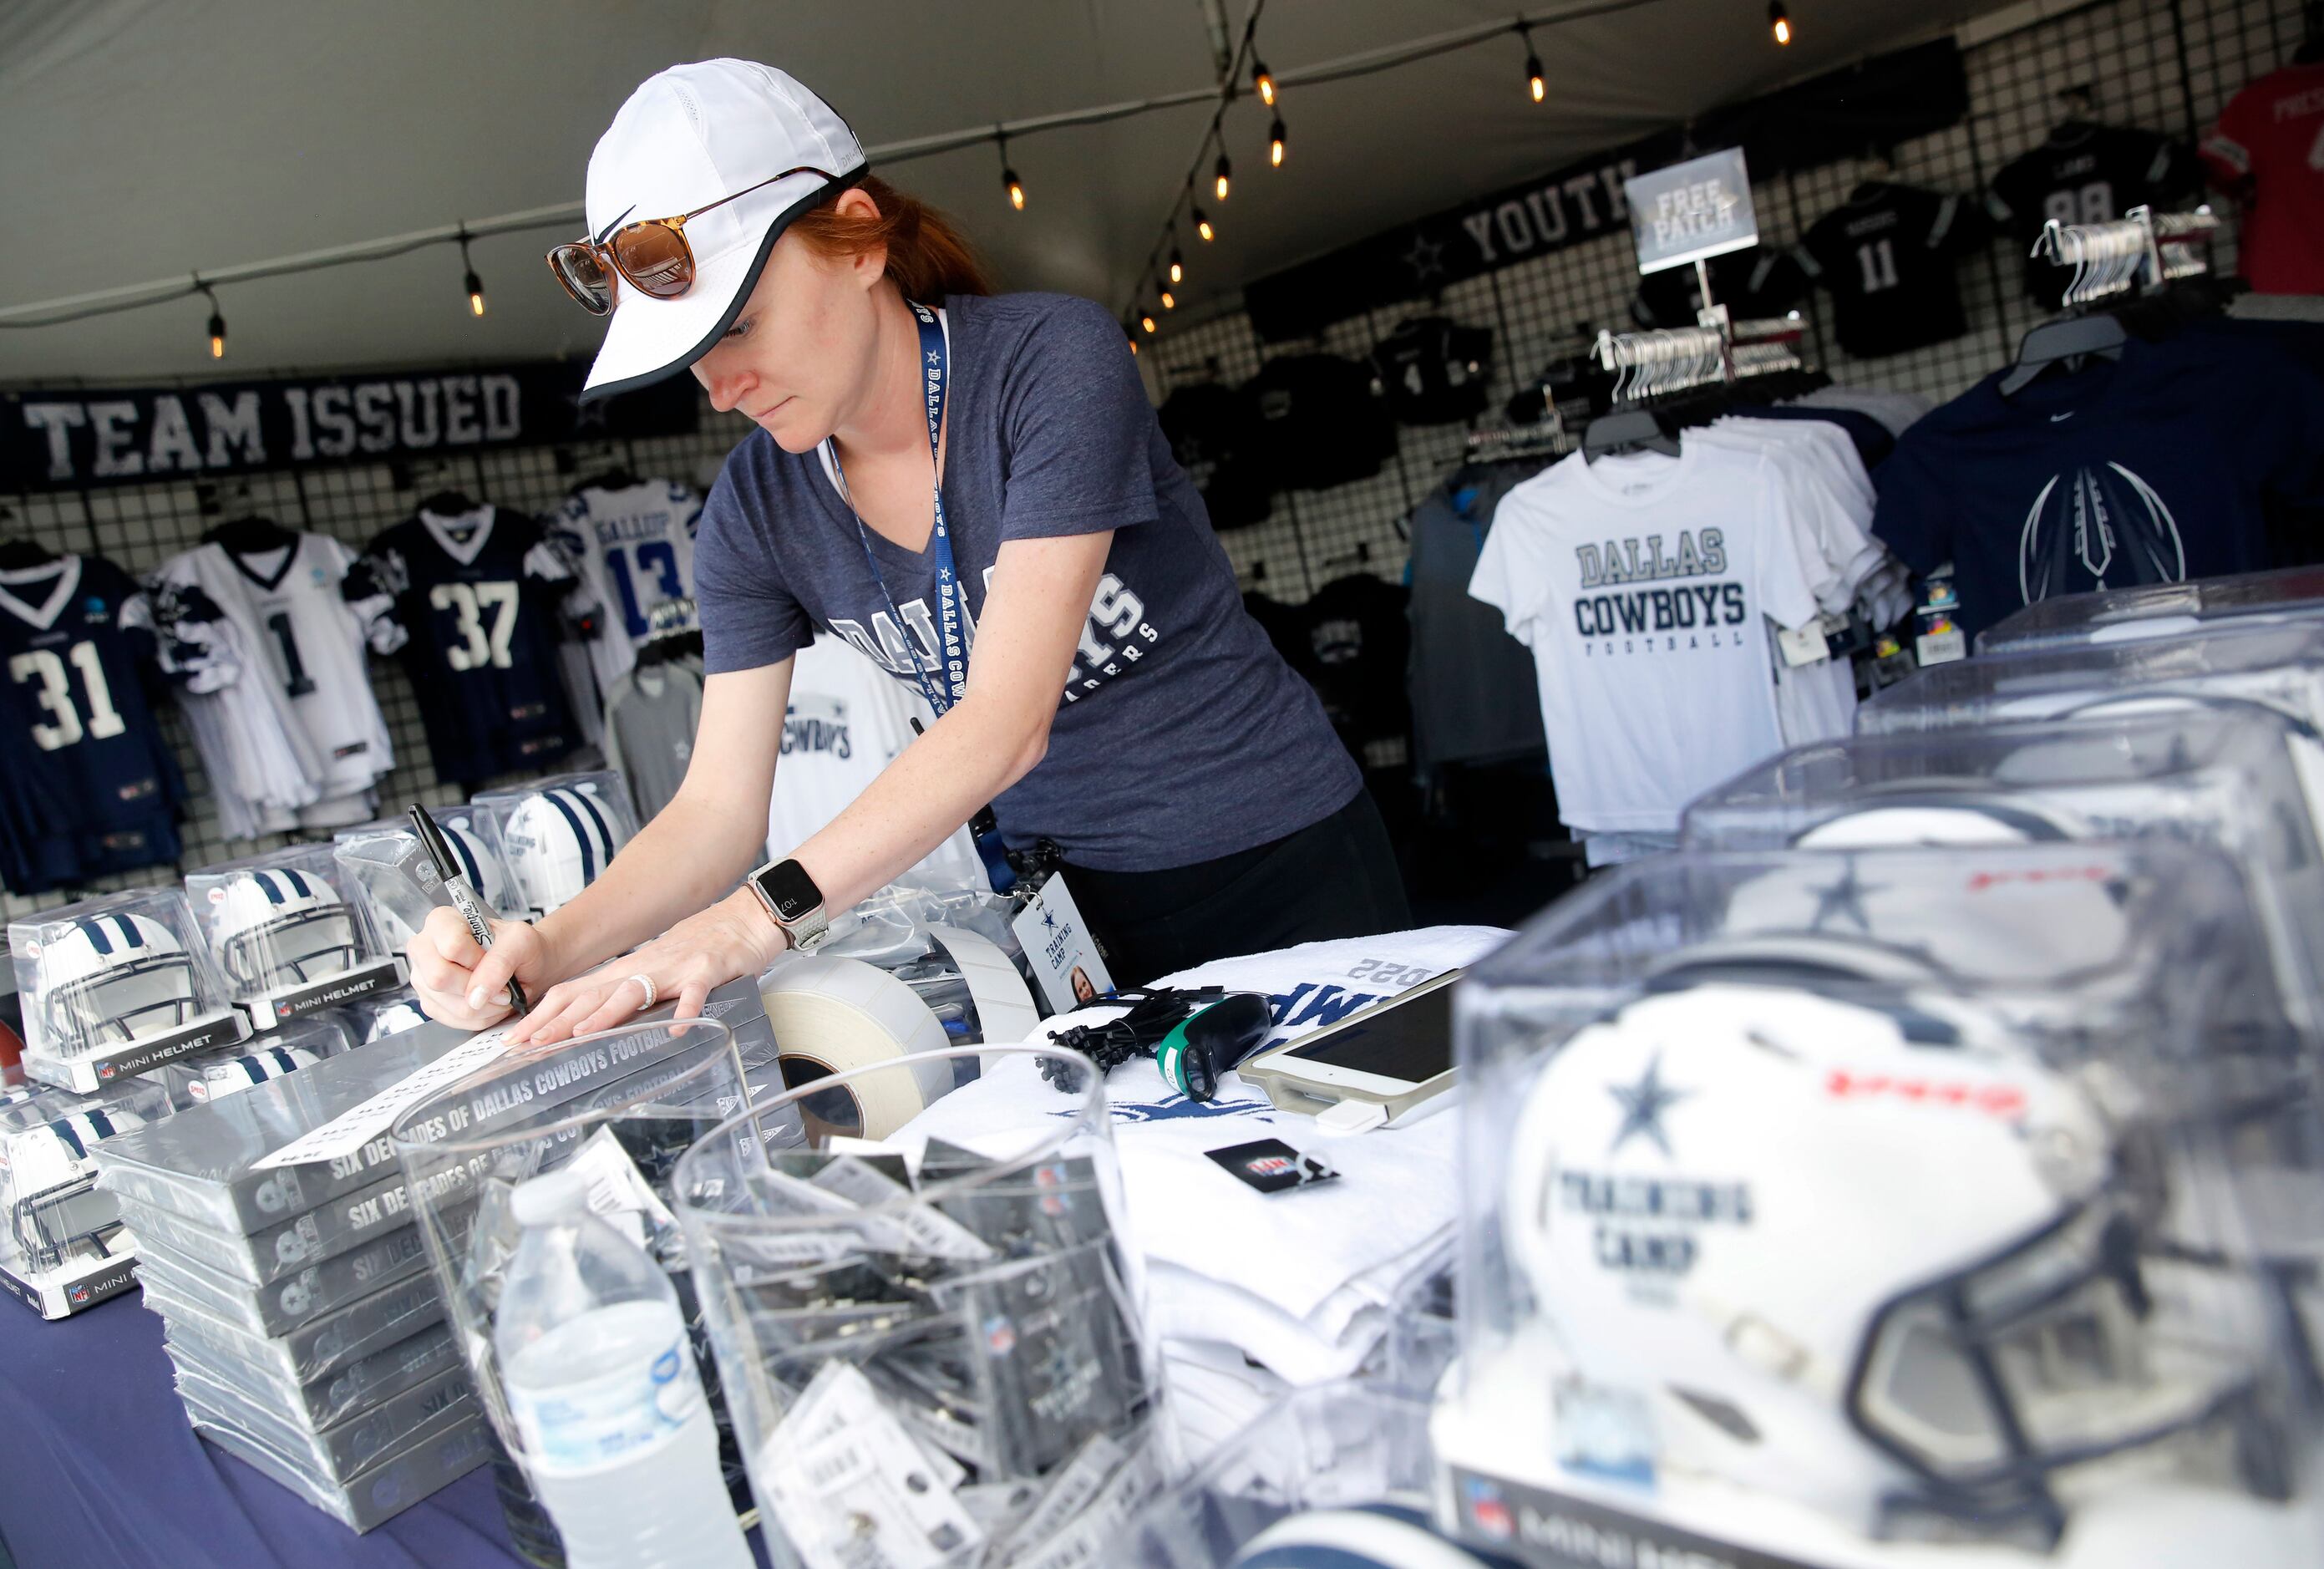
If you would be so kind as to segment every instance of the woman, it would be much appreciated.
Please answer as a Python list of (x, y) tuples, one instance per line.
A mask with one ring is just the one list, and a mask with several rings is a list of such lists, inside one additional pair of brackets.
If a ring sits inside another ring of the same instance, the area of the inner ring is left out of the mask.
[[(740, 409), (761, 427), (729, 458), (701, 519), (695, 564), (707, 672), (697, 738), (682, 789), (586, 892), (536, 926), (503, 924), (483, 951), (451, 911), (438, 910), (410, 946), (411, 977), (431, 1017), (472, 1029), (495, 1021), (512, 974), (539, 1001), (513, 1034), (541, 1042), (611, 1026), (666, 997), (690, 1017), (712, 987), (819, 939), (824, 921), (905, 872), (990, 804), (1011, 849), (1055, 844), (1066, 884), (1127, 984), (1217, 956), (1409, 925), (1392, 852), (1379, 815), (1316, 700), (1246, 614), (1197, 493), (1172, 460), (1119, 328), (1099, 305), (1056, 295), (993, 296), (969, 249), (940, 217), (866, 173), (860, 146), (835, 112), (782, 72), (718, 60), (663, 71), (632, 95), (592, 156), (586, 191), (592, 240), (557, 247), (550, 263), (575, 299), (612, 320), (588, 387), (601, 396), (690, 368), (721, 411)], [(940, 717), (837, 818), (781, 861), (753, 872), (782, 734), (794, 652), (828, 628), (927, 696)]]

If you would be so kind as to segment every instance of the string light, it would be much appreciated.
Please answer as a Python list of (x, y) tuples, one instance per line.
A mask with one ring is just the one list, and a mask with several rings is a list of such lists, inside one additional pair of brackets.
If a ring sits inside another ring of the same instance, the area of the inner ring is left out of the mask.
[(1157, 288), (1160, 302), (1166, 311), (1175, 309), (1176, 302), (1173, 291), (1166, 285), (1160, 284), (1157, 280)]
[(1135, 328), (1126, 318), (1121, 324), (1130, 350), (1134, 356), (1140, 353)]
[(464, 284), (473, 315), (480, 318), (486, 313), (484, 287), (470, 258), (470, 237), (463, 231), (459, 242), (465, 271)]
[(1200, 238), (1206, 244), (1215, 240), (1215, 231), (1205, 213), (1198, 206), (1191, 209), (1192, 220)]
[(1230, 160), (1222, 150), (1214, 167), (1213, 189), (1215, 198), (1222, 203), (1228, 198), (1231, 171)]
[(1279, 168), (1284, 161), (1287, 134), (1284, 120), (1279, 115), (1273, 119), (1269, 131), (1269, 153), (1270, 166)]
[(220, 305), (213, 290), (196, 278), (196, 286), (209, 300), (213, 310), (206, 326), (213, 359), (222, 359), (225, 348), (226, 330)]
[(1274, 106), (1277, 97), (1276, 85), (1271, 74), (1264, 63), (1254, 58), (1252, 71), (1252, 80), (1254, 88), (1264, 105), (1270, 107)]
[(1185, 272), (1182, 254), (1174, 237), (1168, 265), (1168, 277), (1171, 283), (1176, 284), (1183, 281)]
[(1020, 180), (1008, 161), (1006, 134), (996, 125), (996, 140), (999, 155), (1002, 166), (1001, 176), (1004, 189), (1014, 209), (1022, 212), (1026, 204), (1024, 189)]
[(1157, 322), (1151, 311), (1141, 309), (1140, 324), (1144, 331), (1150, 336), (1157, 331)]
[(1770, 0), (1768, 17), (1771, 30), (1775, 42), (1780, 46), (1788, 46), (1793, 41), (1793, 29), (1783, 0)]
[(1527, 48), (1525, 68), (1529, 93), (1533, 102), (1538, 105), (1544, 102), (1545, 97), (1545, 85), (1544, 67), (1531, 42), (1531, 30), (1529, 24), (1520, 22), (1516, 28)]

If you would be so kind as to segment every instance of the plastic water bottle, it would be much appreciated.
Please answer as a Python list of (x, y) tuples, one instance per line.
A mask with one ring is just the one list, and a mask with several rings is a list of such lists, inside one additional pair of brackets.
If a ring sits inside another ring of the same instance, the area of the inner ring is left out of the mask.
[(673, 1287), (645, 1252), (587, 1208), (586, 1175), (571, 1166), (518, 1185), (512, 1209), (523, 1232), (503, 1287), (494, 1329), (494, 1349), (535, 1492), (562, 1536), (568, 1569), (751, 1569), (753, 1562), (721, 1476), (715, 1431)]

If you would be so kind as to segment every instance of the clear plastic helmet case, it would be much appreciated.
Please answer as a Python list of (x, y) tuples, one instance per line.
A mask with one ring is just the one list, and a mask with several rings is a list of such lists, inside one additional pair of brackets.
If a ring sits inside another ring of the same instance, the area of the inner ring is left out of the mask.
[(187, 892), (209, 948), (233, 997), (250, 1015), (253, 1027), (263, 1029), (318, 1009), (344, 1004), (399, 984), (401, 977), (364, 902), (350, 884), (327, 844), (299, 845), (204, 869), (187, 877)]
[[(2317, 1408), (2324, 1165), (2308, 1040), (2267, 991), (2267, 946), (2236, 866), (2217, 850), (2159, 841), (1680, 854), (1613, 871), (1553, 907), (1465, 977), (1455, 1004), (1464, 1124), (1460, 1353), (1431, 1415), (1439, 1523), (1526, 1564), (1720, 1562), (1827, 1565), (2312, 1564), (2324, 1546)], [(2008, 941), (1938, 946), (1930, 934), (1991, 929)], [(1877, 918), (1911, 907), (1910, 928)]]
[(85, 1094), (184, 1055), (238, 1042), (246, 1033), (184, 894), (174, 888), (114, 894), (10, 922), (10, 951), (24, 1020), (23, 1067), (30, 1077)]
[(2059, 596), (2027, 605), (1978, 635), (1976, 651), (1981, 654), (2006, 652), (2038, 645), (2132, 641), (2209, 629), (2217, 623), (2324, 618), (2324, 567), (2311, 565), (2186, 582), (2162, 583)]
[(2023, 895), (1986, 922), (1960, 927), (1935, 918), (1914, 886), (1879, 886), (1845, 875), (1857, 851), (1916, 845), (1969, 847), (2100, 840), (2165, 840), (2214, 844), (2231, 856), (2246, 876), (2273, 975), (2253, 987), (2232, 987), (2227, 1001), (2272, 994), (2310, 1033), (2324, 1032), (2324, 862), (2309, 783), (2324, 777), (2301, 766), (2300, 754), (2312, 744), (2303, 725), (2272, 708), (2240, 704), (2055, 720), (2029, 720), (1961, 730), (1860, 736), (1803, 746), (1767, 761), (1693, 801), (1682, 820), (1682, 844), (1703, 851), (1831, 851), (1837, 877), (1807, 863), (1792, 891), (1757, 896), (1798, 900), (1812, 930), (1911, 946), (1979, 971), (2006, 966), (2014, 952), (2046, 956), (2071, 935), (2106, 946), (2113, 921), (2101, 912), (2061, 920), (2057, 901), (2073, 896), (2070, 885)]
[(512, 918), (538, 919), (556, 910), (593, 882), (638, 830), (627, 787), (617, 771), (604, 770), (553, 775), (522, 787), (480, 793), (471, 804), (493, 820), (512, 867), (519, 905), (506, 909)]
[(94, 1150), (106, 1140), (168, 1116), (172, 1109), (165, 1090), (150, 1079), (132, 1079), (89, 1096), (46, 1087), (0, 1107), (0, 1272), (46, 1316), (62, 1316), (49, 1310), (49, 1298), (67, 1311), (97, 1300), (85, 1283), (134, 1257), (134, 1240), (123, 1228), (115, 1197), (97, 1190)]
[(217, 1101), (298, 1071), (352, 1048), (355, 1043), (347, 1027), (336, 1013), (322, 1013), (290, 1021), (256, 1039), (172, 1060), (155, 1070), (154, 1077), (165, 1089), (174, 1108), (182, 1110)]
[(2011, 720), (2123, 715), (2159, 709), (2258, 705), (2276, 710), (2315, 731), (2324, 726), (2324, 620), (2279, 623), (2224, 623), (2151, 641), (2035, 646), (1932, 667), (1873, 696), (1858, 708), (1855, 730), (1864, 734), (1953, 730)]
[[(344, 874), (340, 885), (353, 891), (367, 906), (383, 941), (389, 952), (401, 954), (430, 909), (452, 902), (441, 891), (438, 869), (422, 865), (419, 840), (408, 821), (392, 818), (339, 831), (331, 852)], [(507, 918), (522, 919), (528, 911), (493, 816), (481, 808), (459, 805), (428, 808), (456, 864), (449, 870), (465, 879), (493, 911)]]

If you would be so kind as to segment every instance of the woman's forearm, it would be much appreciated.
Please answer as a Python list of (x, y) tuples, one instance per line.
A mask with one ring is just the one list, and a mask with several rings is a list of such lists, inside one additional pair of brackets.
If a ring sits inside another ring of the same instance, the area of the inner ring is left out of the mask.
[(1047, 741), (1046, 715), (1027, 711), (1026, 705), (981, 704), (973, 694), (944, 715), (890, 763), (844, 811), (796, 850), (795, 854), (825, 895), (826, 910), (835, 915), (894, 880), (931, 852), (1038, 762)]
[(727, 808), (690, 801), (682, 791), (626, 844), (594, 884), (538, 924), (555, 957), (560, 976), (569, 977), (649, 939), (715, 901), (758, 863), (762, 846), (763, 808), (757, 820), (737, 824)]

